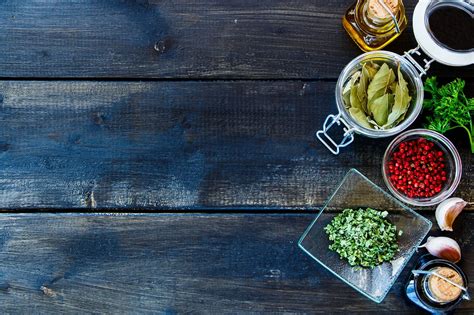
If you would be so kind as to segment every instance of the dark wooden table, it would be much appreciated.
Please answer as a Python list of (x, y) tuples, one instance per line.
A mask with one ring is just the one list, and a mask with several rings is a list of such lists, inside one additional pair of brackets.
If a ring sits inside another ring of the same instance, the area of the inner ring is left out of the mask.
[[(390, 139), (376, 140), (360, 137), (338, 157), (331, 155), (313, 136), (328, 114), (335, 113), (334, 88), (339, 73), (350, 60), (361, 53), (342, 28), (341, 18), (351, 1), (334, 0), (186, 1), (97, 1), (85, 0), (50, 2), (2, 0), (0, 14), (0, 204), (2, 208), (0, 238), (0, 308), (3, 313), (173, 313), (304, 312), (344, 313), (391, 312), (418, 313), (418, 309), (403, 299), (402, 288), (409, 272), (407, 267), (383, 303), (377, 305), (351, 289), (298, 249), (297, 240), (322, 204), (349, 168), (356, 168), (383, 187), (380, 161)], [(473, 208), (472, 203), (456, 222), (454, 237), (460, 242), (463, 252), (462, 267), (474, 281)], [(449, 134), (463, 156), (464, 174), (456, 195), (473, 202), (474, 169), (464, 133)], [(466, 79), (470, 96), (474, 90), (473, 68), (450, 68), (436, 64), (429, 73), (447, 81), (458, 76)], [(399, 53), (416, 46), (410, 26), (388, 49)], [(474, 302), (464, 302), (458, 312), (473, 313)], [(405, 1), (410, 21), (415, 0)], [(433, 220), (433, 208), (418, 210)]]

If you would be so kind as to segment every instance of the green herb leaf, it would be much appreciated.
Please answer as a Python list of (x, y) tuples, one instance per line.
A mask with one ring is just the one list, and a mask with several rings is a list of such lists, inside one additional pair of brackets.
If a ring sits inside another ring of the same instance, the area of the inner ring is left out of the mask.
[(377, 124), (382, 127), (387, 121), (390, 101), (391, 94), (384, 94), (384, 95), (376, 99), (371, 103), (369, 105), (369, 110)]
[(389, 91), (393, 94), (395, 93), (396, 85), (397, 87), (398, 82), (393, 82), (393, 83), (389, 85)]
[[(342, 95), (344, 106), (348, 111), (352, 108), (351, 116), (359, 123), (366, 128), (377, 129), (386, 129), (391, 128), (401, 122), (405, 118), (407, 107), (403, 101), (395, 107), (395, 94), (402, 98), (409, 97), (407, 85), (398, 69), (400, 79), (398, 81), (393, 70), (385, 62), (381, 66), (371, 61), (362, 64), (361, 70), (355, 72), (343, 87)], [(404, 90), (399, 88), (404, 86)]]
[(425, 109), (429, 110), (431, 115), (427, 117), (427, 128), (434, 130), (441, 133), (445, 133), (451, 130), (458, 128), (464, 129), (467, 133), (472, 153), (474, 153), (474, 125), (473, 121), (474, 115), (474, 98), (469, 98), (464, 94), (465, 80), (457, 79), (445, 85), (438, 87), (436, 76), (426, 79), (424, 86), (425, 91), (431, 93), (431, 99), (426, 98), (423, 105)]
[(369, 82), (369, 74), (365, 63), (362, 67), (361, 74), (359, 82), (357, 89), (357, 94), (361, 108), (363, 111), (367, 113), (367, 90)]
[(381, 67), (377, 64), (371, 61), (367, 62), (364, 65), (366, 68), (369, 75), (369, 79), (370, 81), (373, 80), (374, 77), (377, 72), (380, 68)]
[(361, 109), (352, 107), (349, 110), (350, 115), (362, 126), (369, 129), (373, 129), (371, 125), (368, 122), (367, 116), (366, 115)]
[(363, 109), (362, 106), (362, 105), (357, 95), (358, 88), (358, 84), (354, 84), (351, 89), (350, 98), (350, 102), (351, 108)]
[(407, 112), (411, 100), (408, 89), (407, 83), (404, 78), (402, 74), (399, 65), (398, 70), (398, 83), (395, 89), (395, 95), (394, 104), (392, 109), (388, 117), (386, 125), (383, 127), (391, 126), (403, 115)]
[(347, 91), (343, 92), (343, 99), (344, 105), (346, 109), (350, 108), (351, 104), (350, 106), (350, 94), (351, 90), (349, 88)]
[(351, 107), (350, 98), (351, 90), (353, 86), (356, 82), (359, 77), (360, 77), (361, 73), (361, 71), (357, 71), (352, 75), (350, 79), (345, 85), (342, 92), (343, 97), (343, 101), (346, 108), (347, 108)]
[(367, 94), (368, 98), (368, 103), (370, 103), (374, 100), (380, 97), (386, 93), (389, 85), (395, 81), (395, 75), (392, 69), (390, 69), (388, 65), (384, 63), (377, 72), (368, 86)]

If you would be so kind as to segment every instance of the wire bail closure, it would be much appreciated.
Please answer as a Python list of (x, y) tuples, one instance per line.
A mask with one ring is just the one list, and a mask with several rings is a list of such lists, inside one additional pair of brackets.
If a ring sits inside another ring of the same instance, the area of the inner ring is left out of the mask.
[[(340, 148), (345, 147), (352, 143), (354, 139), (353, 130), (344, 119), (341, 118), (341, 112), (337, 115), (328, 115), (323, 124), (323, 129), (316, 132), (316, 136), (326, 147), (329, 151), (335, 155), (338, 155), (340, 151)], [(344, 133), (343, 138), (339, 144), (336, 143), (327, 133), (327, 132), (334, 124), (341, 125), (341, 121), (344, 124), (343, 129)]]
[(419, 44), (416, 48), (411, 49), (407, 52), (404, 53), (403, 57), (409, 61), (412, 65), (416, 67), (420, 74), (420, 76), (426, 75), (428, 70), (429, 70), (430, 66), (435, 60), (436, 59), (431, 59), (429, 60), (425, 58), (422, 59), (424, 65), (420, 65), (414, 58), (413, 56), (421, 56), (420, 48)]

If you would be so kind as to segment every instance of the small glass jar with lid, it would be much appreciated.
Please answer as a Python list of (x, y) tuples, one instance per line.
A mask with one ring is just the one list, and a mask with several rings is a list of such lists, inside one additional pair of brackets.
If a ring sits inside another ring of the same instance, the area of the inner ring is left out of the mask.
[(407, 25), (407, 19), (405, 13), (405, 9), (402, 0), (357, 0), (347, 11), (343, 18), (343, 25), (350, 36), (363, 51), (371, 51), (381, 49), (397, 38)]

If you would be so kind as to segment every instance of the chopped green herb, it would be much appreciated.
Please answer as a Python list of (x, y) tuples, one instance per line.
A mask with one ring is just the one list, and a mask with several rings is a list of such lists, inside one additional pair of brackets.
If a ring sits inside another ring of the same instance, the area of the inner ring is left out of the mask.
[(397, 239), (397, 233), (400, 237), (402, 231), (397, 231), (396, 226), (386, 219), (387, 211), (378, 211), (370, 208), (354, 210), (352, 209), (346, 209), (341, 213), (333, 218), (331, 222), (324, 228), (332, 244), (328, 248), (338, 253), (342, 259), (346, 259), (351, 266), (358, 266), (372, 268), (386, 261), (390, 261), (399, 250)]

